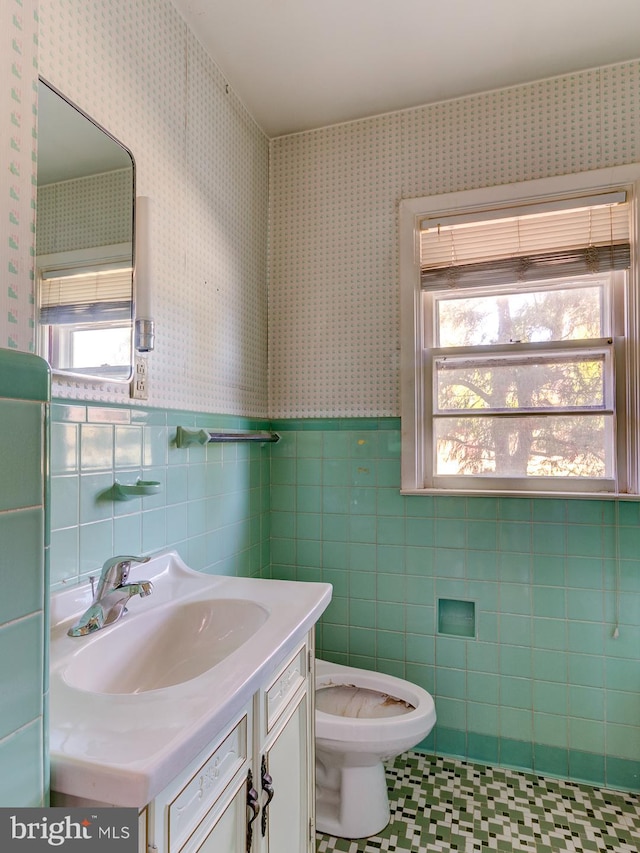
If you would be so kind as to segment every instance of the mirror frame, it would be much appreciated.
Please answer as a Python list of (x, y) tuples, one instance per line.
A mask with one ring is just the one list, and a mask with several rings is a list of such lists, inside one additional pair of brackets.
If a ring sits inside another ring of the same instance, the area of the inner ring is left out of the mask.
[[(112, 377), (98, 372), (94, 373), (79, 372), (50, 365), (53, 377), (61, 381), (68, 379), (75, 381), (82, 380), (86, 382), (122, 385), (131, 383), (135, 368), (135, 330), (136, 308), (136, 244), (137, 228), (136, 205), (136, 162), (132, 151), (106, 128), (94, 119), (84, 110), (66, 96), (54, 85), (41, 75), (38, 75), (38, 84), (46, 87), (119, 147), (128, 157), (131, 163), (131, 295), (129, 346), (129, 369), (126, 377)], [(48, 361), (48, 353), (42, 353), (40, 332), (41, 326), (39, 315), (40, 311), (40, 288), (38, 279), (37, 256), (36, 250), (34, 269), (36, 351)], [(36, 183), (36, 231), (35, 246), (37, 246), (37, 180)], [(38, 151), (40, 140), (40, 127), (38, 127)]]

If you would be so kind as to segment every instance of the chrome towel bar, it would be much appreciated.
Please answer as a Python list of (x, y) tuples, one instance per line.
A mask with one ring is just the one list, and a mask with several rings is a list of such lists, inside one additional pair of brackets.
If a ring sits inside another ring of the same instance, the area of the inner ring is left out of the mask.
[(194, 445), (204, 445), (211, 442), (245, 442), (274, 443), (279, 441), (280, 437), (277, 433), (264, 431), (252, 432), (213, 432), (205, 429), (193, 430), (178, 426), (176, 437), (176, 447), (182, 448)]

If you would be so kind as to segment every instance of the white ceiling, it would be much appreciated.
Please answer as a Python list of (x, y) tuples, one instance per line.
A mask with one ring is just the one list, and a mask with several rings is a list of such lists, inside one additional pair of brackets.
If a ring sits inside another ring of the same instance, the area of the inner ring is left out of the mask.
[(223, 75), (264, 131), (271, 137), (328, 125), (640, 57), (640, 0), (406, 0), (172, 0), (222, 71)]

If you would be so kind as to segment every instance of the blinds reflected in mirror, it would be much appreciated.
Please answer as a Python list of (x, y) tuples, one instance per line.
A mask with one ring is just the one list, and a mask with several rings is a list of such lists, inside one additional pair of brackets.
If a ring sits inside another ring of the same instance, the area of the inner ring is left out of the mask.
[(40, 323), (46, 325), (106, 322), (110, 321), (119, 322), (131, 320), (132, 308), (131, 292), (132, 270), (131, 265), (123, 266), (116, 263), (109, 263), (90, 268), (79, 268), (60, 270), (48, 270), (41, 273), (40, 279)]

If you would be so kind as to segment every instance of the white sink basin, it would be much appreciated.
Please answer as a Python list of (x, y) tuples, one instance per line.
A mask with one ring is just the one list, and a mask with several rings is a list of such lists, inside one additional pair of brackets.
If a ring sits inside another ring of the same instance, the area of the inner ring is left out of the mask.
[(251, 638), (268, 617), (268, 611), (253, 601), (238, 599), (207, 599), (180, 603), (170, 607), (151, 609), (132, 618), (124, 617), (115, 630), (104, 629), (95, 633), (89, 642), (80, 649), (64, 672), (63, 678), (69, 686), (98, 693), (133, 694), (177, 685), (199, 676), (219, 663)]
[(67, 632), (92, 601), (89, 584), (56, 593), (51, 598), (50, 691), (50, 750), (52, 791), (118, 806), (145, 806), (245, 707), (267, 673), (292, 653), (326, 608), (331, 598), (331, 585), (209, 575), (190, 570), (174, 551), (159, 553), (147, 564), (132, 565), (129, 581), (151, 580), (154, 592), (143, 598), (135, 596), (127, 602), (129, 612), (115, 623), (83, 637), (68, 637)]

